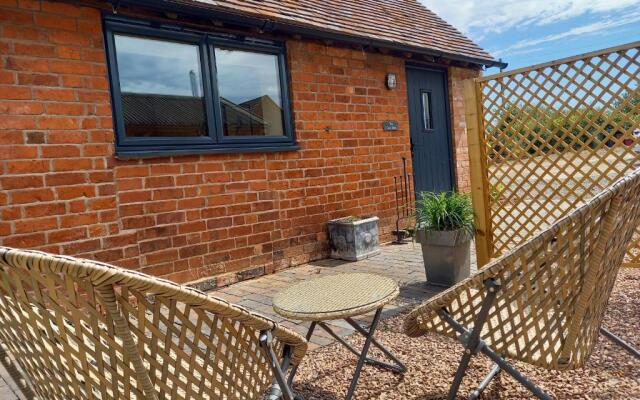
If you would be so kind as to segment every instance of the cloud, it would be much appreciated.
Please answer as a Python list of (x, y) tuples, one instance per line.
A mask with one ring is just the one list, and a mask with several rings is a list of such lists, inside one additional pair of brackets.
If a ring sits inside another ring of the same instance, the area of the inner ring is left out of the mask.
[(617, 19), (608, 19), (580, 26), (574, 27), (566, 31), (560, 33), (547, 35), (534, 39), (528, 39), (519, 41), (512, 45), (493, 52), (496, 56), (500, 54), (508, 53), (513, 54), (521, 54), (526, 51), (525, 49), (542, 44), (568, 38), (597, 33), (612, 28), (618, 28), (627, 25), (640, 22), (640, 12), (636, 12)]
[(492, 33), (502, 33), (515, 27), (542, 26), (586, 15), (604, 14), (626, 10), (633, 12), (638, 9), (638, 0), (505, 0), (501, 1), (491, 0), (461, 0), (455, 1), (429, 0), (419, 0), (423, 4), (460, 30), (477, 40), (487, 34)]

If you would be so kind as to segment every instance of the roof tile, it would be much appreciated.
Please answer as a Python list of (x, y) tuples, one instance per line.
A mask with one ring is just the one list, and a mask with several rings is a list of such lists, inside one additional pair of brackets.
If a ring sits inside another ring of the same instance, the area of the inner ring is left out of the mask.
[(423, 6), (416, 0), (223, 0), (169, 0), (175, 3), (190, 4), (220, 11), (259, 17), (266, 17), (287, 24), (303, 26), (317, 30), (377, 40), (394, 44), (431, 50), (451, 55), (467, 57), (490, 62), (496, 59), (452, 26)]

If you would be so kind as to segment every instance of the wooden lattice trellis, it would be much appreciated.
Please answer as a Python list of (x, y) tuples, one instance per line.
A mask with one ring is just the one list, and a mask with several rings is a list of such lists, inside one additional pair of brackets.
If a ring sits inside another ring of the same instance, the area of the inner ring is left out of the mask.
[[(609, 185), (614, 181), (640, 164), (640, 41), (630, 44), (481, 78), (467, 84), (467, 120), (469, 132), (474, 204), (479, 221), (478, 248), (479, 263), (483, 263), (533, 235)], [(627, 265), (640, 266), (640, 226), (626, 259)]]

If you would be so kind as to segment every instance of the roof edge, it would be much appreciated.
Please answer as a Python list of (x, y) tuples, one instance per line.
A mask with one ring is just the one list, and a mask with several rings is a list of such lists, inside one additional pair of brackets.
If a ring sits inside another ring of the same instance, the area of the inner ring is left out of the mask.
[(318, 39), (333, 40), (351, 44), (379, 47), (400, 51), (435, 57), (442, 57), (454, 61), (473, 63), (488, 67), (506, 68), (508, 64), (500, 60), (472, 57), (425, 47), (413, 46), (390, 41), (369, 38), (362, 36), (353, 35), (330, 29), (323, 29), (307, 24), (297, 24), (272, 18), (254, 16), (242, 13), (212, 9), (204, 5), (188, 4), (183, 0), (106, 0), (116, 7), (123, 4), (152, 9), (157, 11), (186, 13), (193, 16), (213, 18), (230, 21), (242, 26), (255, 28), (274, 33), (279, 32), (289, 34), (298, 34)]

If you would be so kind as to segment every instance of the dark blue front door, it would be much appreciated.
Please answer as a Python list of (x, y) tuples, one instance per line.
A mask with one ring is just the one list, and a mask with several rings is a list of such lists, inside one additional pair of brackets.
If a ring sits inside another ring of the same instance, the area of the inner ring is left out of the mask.
[(452, 144), (447, 103), (446, 76), (445, 71), (427, 69), (416, 67), (407, 67), (407, 83), (411, 141), (415, 190), (417, 195), (423, 191), (432, 191), (437, 192), (450, 191), (454, 190), (454, 182), (452, 164)]

